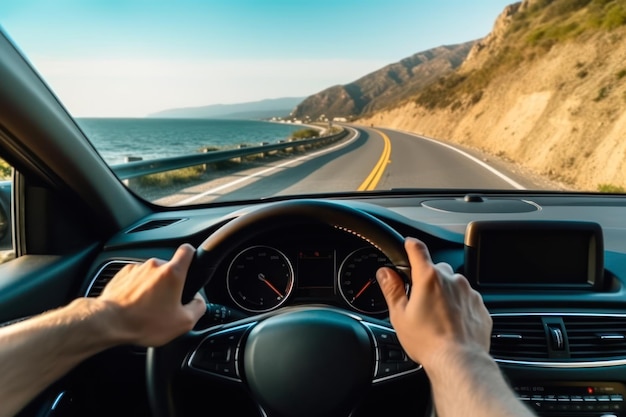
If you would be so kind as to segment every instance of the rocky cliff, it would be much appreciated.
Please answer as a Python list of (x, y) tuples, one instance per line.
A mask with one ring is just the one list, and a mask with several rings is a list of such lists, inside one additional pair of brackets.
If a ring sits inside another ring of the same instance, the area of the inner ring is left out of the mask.
[(374, 113), (360, 119), (360, 123), (403, 129), (476, 148), (516, 163), (579, 190), (626, 189), (626, 26), (626, 0), (526, 0), (507, 7), (497, 19), (491, 34), (475, 43), (466, 60), (457, 70), (423, 88), (408, 101), (400, 101), (394, 108)]

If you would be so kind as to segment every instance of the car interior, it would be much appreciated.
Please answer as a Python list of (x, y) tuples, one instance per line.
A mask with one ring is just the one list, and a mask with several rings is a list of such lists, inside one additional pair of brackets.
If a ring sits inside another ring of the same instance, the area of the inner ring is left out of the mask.
[[(315, 416), (434, 415), (428, 377), (419, 364), (407, 358), (391, 326), (382, 293), (376, 293), (371, 278), (380, 266), (391, 265), (404, 276), (410, 292), (409, 265), (402, 243), (408, 235), (426, 242), (434, 262), (447, 262), (479, 291), (493, 319), (490, 351), (519, 399), (541, 416), (626, 416), (626, 195), (568, 191), (408, 189), (300, 195), (167, 207), (146, 201), (124, 185), (101, 157), (52, 91), (8, 38), (0, 36), (0, 156), (15, 169), (0, 203), (0, 242), (4, 261), (0, 266), (0, 321), (4, 326), (66, 304), (77, 297), (95, 297), (122, 266), (154, 258), (169, 259), (180, 244), (191, 243), (198, 251), (188, 275), (183, 301), (199, 291), (205, 298), (209, 309), (193, 331), (158, 349), (123, 345), (88, 359), (35, 398), (18, 416), (128, 416), (205, 415), (225, 406), (229, 416)], [(273, 285), (258, 273), (259, 266), (272, 275)]]

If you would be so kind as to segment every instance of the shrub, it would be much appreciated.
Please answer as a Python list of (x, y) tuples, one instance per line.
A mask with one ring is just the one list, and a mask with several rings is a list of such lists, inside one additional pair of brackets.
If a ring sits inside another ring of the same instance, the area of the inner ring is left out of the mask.
[(545, 29), (540, 28), (542, 29), (536, 29), (531, 32), (527, 37), (528, 43), (532, 45), (536, 45), (545, 37), (546, 33)]
[(306, 129), (301, 129), (296, 131), (291, 134), (291, 138), (296, 139), (304, 139), (313, 138), (319, 136), (319, 132), (317, 129), (309, 128), (304, 128)]
[(466, 79), (466, 77), (455, 73), (439, 78), (438, 81), (424, 88), (417, 98), (416, 103), (431, 110), (438, 108), (445, 108), (457, 101), (456, 94), (461, 92), (459, 87)]
[(588, 5), (591, 3), (591, 0), (557, 0), (552, 3), (548, 9), (545, 17), (549, 19), (555, 18), (560, 19), (567, 15), (575, 12)]
[(622, 5), (615, 4), (607, 10), (603, 20), (602, 26), (606, 29), (611, 30), (621, 26), (626, 23), (626, 11)]
[(594, 99), (595, 102), (598, 102), (602, 100), (608, 96), (609, 92), (609, 88), (605, 86), (603, 88), (602, 86), (598, 92), (598, 94)]
[(598, 184), (598, 190), (599, 192), (608, 193), (626, 193), (626, 189), (624, 187), (611, 184), (602, 183), (604, 184)]
[(0, 180), (6, 180), (11, 178), (12, 172), (12, 167), (5, 161), (1, 159), (0, 160)]
[(142, 186), (169, 186), (177, 184), (184, 184), (199, 178), (204, 174), (204, 170), (199, 166), (194, 167), (189, 167), (171, 171), (153, 174), (145, 176), (139, 178), (139, 184)]

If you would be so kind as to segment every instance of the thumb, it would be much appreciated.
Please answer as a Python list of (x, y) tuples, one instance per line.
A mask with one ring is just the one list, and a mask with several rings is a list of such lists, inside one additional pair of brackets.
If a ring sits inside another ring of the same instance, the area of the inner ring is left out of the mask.
[(403, 310), (408, 301), (404, 282), (398, 273), (392, 269), (387, 267), (382, 267), (377, 270), (376, 278), (381, 289), (391, 314), (395, 310), (399, 309)]
[(187, 310), (194, 321), (195, 322), (201, 318), (205, 313), (207, 309), (207, 303), (198, 292), (193, 299), (182, 307)]

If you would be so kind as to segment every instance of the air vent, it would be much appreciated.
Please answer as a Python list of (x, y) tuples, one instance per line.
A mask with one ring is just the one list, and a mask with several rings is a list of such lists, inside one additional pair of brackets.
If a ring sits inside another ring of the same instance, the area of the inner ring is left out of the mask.
[(626, 365), (626, 314), (543, 313), (511, 314), (492, 314), (493, 326), (491, 344), (491, 354), (498, 361), (557, 367), (568, 367), (575, 366), (586, 367), (620, 365)]
[(548, 360), (548, 349), (544, 327), (540, 316), (503, 316), (493, 315), (493, 326), (491, 340), (491, 353), (494, 358), (501, 359), (533, 361), (544, 360)]
[(563, 316), (563, 321), (566, 327), (569, 342), (570, 356), (572, 360), (588, 361), (597, 360), (609, 360), (626, 359), (626, 316), (614, 315), (592, 315), (590, 316)]
[(128, 231), (128, 233), (135, 233), (145, 231), (152, 230), (164, 227), (183, 221), (185, 219), (177, 218), (170, 218), (172, 219), (167, 219), (151, 220), (139, 225)]
[(97, 272), (88, 289), (86, 293), (86, 297), (96, 297), (101, 294), (104, 288), (108, 283), (115, 275), (118, 272), (127, 264), (138, 263), (133, 261), (111, 261), (106, 264)]

